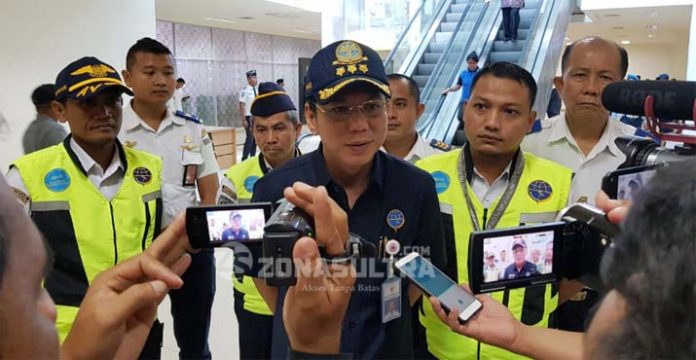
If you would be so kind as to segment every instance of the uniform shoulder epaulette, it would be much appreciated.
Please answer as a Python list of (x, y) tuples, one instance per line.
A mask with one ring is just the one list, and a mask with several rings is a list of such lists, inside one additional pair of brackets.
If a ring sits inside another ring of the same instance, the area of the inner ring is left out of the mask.
[(541, 119), (536, 119), (538, 120), (535, 120), (531, 129), (528, 133), (529, 134), (531, 134), (541, 132), (544, 127)]
[(202, 124), (201, 119), (194, 115), (183, 112), (184, 111), (177, 110), (174, 115), (185, 119), (186, 120), (194, 122), (198, 124)]
[(432, 147), (445, 152), (451, 151), (453, 148), (452, 146), (442, 141), (433, 139), (430, 143), (429, 145)]

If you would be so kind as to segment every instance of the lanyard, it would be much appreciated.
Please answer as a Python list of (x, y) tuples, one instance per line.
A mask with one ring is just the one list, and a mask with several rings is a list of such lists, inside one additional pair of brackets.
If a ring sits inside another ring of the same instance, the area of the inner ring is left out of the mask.
[(524, 166), (524, 157), (521, 150), (517, 152), (513, 171), (506, 189), (494, 210), (489, 221), (485, 225), (485, 229), (481, 229), (475, 209), (468, 190), (466, 154), (469, 150), (467, 146), (461, 151), (458, 166), (459, 179), (466, 199), (471, 221), (475, 231), (490, 229), (494, 228), (502, 217), (505, 210), (509, 204), (516, 190), (518, 184), (521, 177)]

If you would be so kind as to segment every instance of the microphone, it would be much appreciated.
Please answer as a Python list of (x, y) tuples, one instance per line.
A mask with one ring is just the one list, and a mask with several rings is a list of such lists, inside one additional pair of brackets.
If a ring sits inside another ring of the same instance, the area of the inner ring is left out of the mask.
[(644, 104), (647, 96), (651, 94), (654, 100), (653, 108), (654, 116), (659, 119), (682, 120), (688, 120), (693, 119), (694, 102), (696, 98), (696, 82), (682, 81), (619, 81), (606, 86), (602, 94), (602, 104), (607, 110), (617, 113), (630, 115), (645, 116)]

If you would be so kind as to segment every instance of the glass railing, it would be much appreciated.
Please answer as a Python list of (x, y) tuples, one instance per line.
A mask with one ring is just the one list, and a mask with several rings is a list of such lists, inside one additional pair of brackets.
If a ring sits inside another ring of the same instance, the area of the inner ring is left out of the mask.
[[(427, 137), (432, 127), (436, 125), (439, 112), (445, 98), (441, 93), (443, 89), (452, 86), (461, 69), (467, 54), (472, 51), (480, 52), (482, 47), (478, 44), (485, 43), (481, 38), (487, 38), (489, 32), (480, 30), (489, 28), (491, 20), (499, 10), (498, 0), (493, 0), (489, 3), (482, 0), (471, 0), (466, 12), (462, 14), (462, 17), (445, 50), (427, 83), (422, 93), (421, 100), (426, 104), (426, 110), (417, 125), (418, 132)], [(459, 94), (451, 94), (454, 96)]]
[(387, 73), (403, 72), (402, 68), (405, 62), (410, 61), (416, 56), (417, 50), (422, 44), (424, 40), (428, 38), (428, 34), (435, 26), (434, 22), (440, 20), (439, 14), (441, 14), (444, 6), (451, 4), (451, 0), (423, 0), (420, 6), (397, 41), (396, 45), (389, 54), (384, 62)]

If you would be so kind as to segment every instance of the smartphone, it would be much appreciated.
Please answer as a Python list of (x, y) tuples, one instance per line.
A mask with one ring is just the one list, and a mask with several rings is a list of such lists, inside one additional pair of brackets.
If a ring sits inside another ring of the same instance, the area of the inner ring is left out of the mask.
[(563, 266), (563, 259), (564, 233), (567, 223), (561, 221), (545, 224), (510, 228), (497, 230), (476, 231), (471, 234), (470, 241), (469, 278), (473, 294), (493, 292), (561, 281)]
[(602, 189), (611, 199), (624, 200), (632, 200), (640, 190), (655, 174), (657, 169), (665, 164), (655, 164), (621, 169), (610, 172), (605, 175), (602, 181)]
[(431, 263), (416, 252), (412, 252), (396, 262), (395, 266), (399, 272), (405, 275), (415, 284), (428, 295), (438, 298), (444, 309), (449, 312), (450, 309), (457, 308), (460, 312), (458, 316), (460, 322), (465, 322), (481, 308), (481, 303), (471, 294), (462, 288)]
[(264, 227), (272, 212), (272, 203), (250, 203), (230, 205), (190, 207), (186, 211), (186, 228), (190, 244), (194, 248), (232, 247), (234, 243), (261, 243), (264, 236)]

